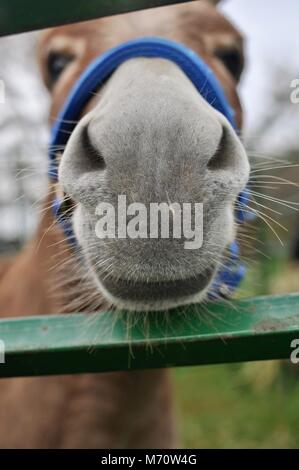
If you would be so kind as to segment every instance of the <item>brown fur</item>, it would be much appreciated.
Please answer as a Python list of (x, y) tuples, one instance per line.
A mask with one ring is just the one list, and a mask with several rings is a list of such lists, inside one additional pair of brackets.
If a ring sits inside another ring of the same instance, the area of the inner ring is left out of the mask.
[[(173, 423), (168, 371), (159, 370), (134, 372), (57, 377), (9, 379), (0, 381), (0, 447), (52, 448), (75, 447), (105, 448), (140, 447), (168, 448), (177, 445)], [(213, 56), (213, 48), (232, 43), (242, 49), (242, 40), (238, 32), (212, 7), (202, 2), (193, 2), (185, 5), (119, 16), (52, 29), (43, 34), (39, 46), (39, 55), (44, 81), (48, 83), (45, 64), (48, 51), (54, 48), (62, 48), (76, 54), (76, 60), (63, 75), (52, 91), (51, 120), (56, 116), (70, 88), (80, 73), (93, 58), (110, 47), (128, 39), (145, 35), (159, 35), (180, 41), (196, 50), (213, 69), (219, 78), (232, 105), (236, 111), (238, 123), (241, 124), (241, 110), (236, 91), (236, 84), (220, 61)], [(73, 310), (75, 304), (65, 294), (71, 290), (67, 283), (68, 267), (62, 275), (57, 265), (65, 259), (71, 259), (73, 255), (55, 222), (49, 207), (52, 198), (50, 189), (43, 215), (36, 236), (15, 259), (6, 261), (0, 269), (0, 316), (8, 317), (49, 314)], [(75, 309), (85, 311), (93, 306), (83, 303)]]

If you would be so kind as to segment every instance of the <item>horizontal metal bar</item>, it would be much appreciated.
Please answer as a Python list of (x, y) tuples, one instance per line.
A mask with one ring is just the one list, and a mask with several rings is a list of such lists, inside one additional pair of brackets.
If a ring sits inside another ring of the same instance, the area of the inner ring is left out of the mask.
[(247, 300), (213, 303), (204, 306), (196, 305), (164, 313), (117, 313), (109, 312), (90, 314), (77, 314), (44, 316), (15, 319), (1, 319), (0, 324), (0, 339), (5, 343), (5, 364), (0, 364), (0, 376), (4, 377), (80, 373), (139, 369), (260, 360), (289, 358), (292, 350), (290, 344), (292, 340), (299, 337), (299, 294), (285, 296), (271, 297), (261, 297)]
[(34, 30), (70, 23), (138, 10), (143, 9), (178, 3), (183, 3), (189, 0), (50, 0), (43, 1), (39, 0), (1, 0), (0, 5), (0, 36)]

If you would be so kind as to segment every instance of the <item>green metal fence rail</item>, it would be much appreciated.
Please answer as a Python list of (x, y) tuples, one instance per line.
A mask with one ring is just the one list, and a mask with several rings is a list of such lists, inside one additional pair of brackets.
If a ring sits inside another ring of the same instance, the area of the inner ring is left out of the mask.
[(148, 8), (179, 3), (183, 3), (189, 0), (50, 0), (43, 1), (41, 0), (1, 0), (0, 5), (0, 36), (34, 30), (54, 26), (81, 21)]
[(165, 313), (157, 313), (133, 315), (128, 313), (119, 315), (113, 327), (113, 312), (100, 313), (89, 315), (81, 314), (46, 316), (4, 320), (0, 320), (0, 338), (5, 342), (6, 358), (5, 364), (0, 364), (0, 377), (32, 376), (139, 369), (259, 360), (290, 358), (292, 340), (299, 337), (299, 294), (285, 296), (263, 297), (239, 301), (212, 303), (204, 307), (199, 305), (169, 312), (165, 318)]

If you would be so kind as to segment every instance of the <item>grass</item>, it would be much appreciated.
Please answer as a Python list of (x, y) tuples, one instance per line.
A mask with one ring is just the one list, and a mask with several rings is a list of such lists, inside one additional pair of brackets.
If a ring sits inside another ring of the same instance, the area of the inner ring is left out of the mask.
[[(299, 368), (287, 365), (283, 366), (278, 362), (259, 363), (205, 366), (177, 369), (174, 374), (177, 410), (180, 426), (181, 441), (184, 447), (191, 448), (299, 448)], [(261, 382), (253, 380), (255, 374), (263, 378), (266, 369), (273, 369), (269, 379)]]
[[(299, 366), (292, 365), (288, 362), (269, 361), (262, 362), (205, 366), (184, 368), (175, 370), (173, 376), (176, 393), (176, 405), (182, 446), (189, 448), (299, 448)], [(249, 271), (243, 291), (246, 296), (260, 295), (279, 290), (276, 286), (277, 280), (282, 272), (285, 283), (288, 275), (294, 278), (294, 271), (288, 271), (288, 265), (280, 259), (273, 259), (256, 266)], [(299, 292), (299, 276), (298, 287)]]

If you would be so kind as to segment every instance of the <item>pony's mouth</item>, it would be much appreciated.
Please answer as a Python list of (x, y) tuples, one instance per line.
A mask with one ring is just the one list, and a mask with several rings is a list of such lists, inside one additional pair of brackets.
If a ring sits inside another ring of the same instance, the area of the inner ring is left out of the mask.
[(188, 278), (153, 282), (137, 281), (129, 280), (112, 276), (107, 273), (102, 274), (100, 280), (98, 277), (98, 282), (105, 296), (117, 306), (131, 310), (143, 309), (154, 310), (166, 309), (185, 304), (195, 302), (203, 298), (207, 292), (216, 271), (216, 266), (211, 266), (199, 274)]

